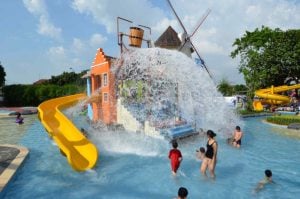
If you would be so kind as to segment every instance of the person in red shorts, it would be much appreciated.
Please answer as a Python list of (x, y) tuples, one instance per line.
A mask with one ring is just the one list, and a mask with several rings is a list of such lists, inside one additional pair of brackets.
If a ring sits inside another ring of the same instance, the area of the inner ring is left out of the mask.
[(172, 142), (173, 150), (172, 148), (169, 152), (169, 156), (168, 156), (171, 162), (171, 167), (173, 176), (174, 175), (176, 175), (176, 173), (179, 167), (182, 160), (182, 155), (180, 151), (180, 150), (177, 149), (178, 145), (178, 144), (175, 140)]

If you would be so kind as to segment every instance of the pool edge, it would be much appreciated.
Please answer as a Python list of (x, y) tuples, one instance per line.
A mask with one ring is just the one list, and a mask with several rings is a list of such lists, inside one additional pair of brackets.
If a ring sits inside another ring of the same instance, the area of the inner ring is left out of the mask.
[(5, 189), (9, 183), (14, 177), (16, 173), (26, 158), (29, 152), (29, 151), (26, 147), (14, 145), (6, 144), (2, 144), (4, 145), (0, 145), (1, 146), (9, 147), (18, 149), (20, 151), (17, 156), (13, 159), (0, 176), (0, 197), (4, 195), (2, 194), (5, 194)]

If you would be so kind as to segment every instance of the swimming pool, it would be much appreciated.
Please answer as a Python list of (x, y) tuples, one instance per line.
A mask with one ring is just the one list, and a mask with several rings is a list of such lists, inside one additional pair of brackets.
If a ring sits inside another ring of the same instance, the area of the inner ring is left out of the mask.
[[(199, 171), (200, 162), (195, 159), (195, 148), (205, 145), (206, 141), (199, 137), (188, 138), (178, 143), (183, 155), (183, 161), (178, 176), (175, 178), (171, 175), (169, 161), (167, 157), (170, 146), (167, 141), (159, 140), (141, 135), (124, 132), (95, 132), (91, 138), (97, 145), (100, 151), (99, 161), (97, 167), (91, 171), (80, 173), (74, 172), (48, 136), (40, 122), (36, 120), (29, 128), (20, 143), (30, 149), (30, 154), (14, 180), (7, 188), (5, 198), (117, 198), (172, 198), (176, 196), (177, 191), (180, 186), (188, 187), (189, 193), (189, 198), (276, 198), (297, 198), (300, 194), (300, 160), (299, 156), (300, 146), (300, 140), (284, 136), (280, 132), (285, 130), (260, 122), (262, 118), (246, 118), (244, 130), (245, 136), (240, 151), (227, 145), (225, 140), (217, 136), (219, 145), (218, 162), (216, 170), (216, 181), (203, 178)], [(263, 178), (265, 169), (271, 169), (273, 173), (273, 178), (276, 184), (267, 186), (264, 190), (255, 194), (253, 190), (259, 180)], [(80, 127), (87, 124), (84, 118), (78, 118), (75, 123)], [(87, 129), (91, 134), (93, 129)]]
[(24, 136), (29, 127), (31, 126), (34, 121), (36, 121), (37, 117), (36, 115), (29, 115), (23, 116), (24, 118), (24, 123), (21, 125), (17, 124), (15, 121), (15, 116), (1, 115), (0, 116), (0, 144), (18, 144), (23, 136)]

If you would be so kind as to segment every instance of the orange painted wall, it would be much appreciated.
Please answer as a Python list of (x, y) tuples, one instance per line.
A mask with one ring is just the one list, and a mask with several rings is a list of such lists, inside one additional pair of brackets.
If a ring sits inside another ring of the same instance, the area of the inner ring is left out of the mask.
[[(111, 64), (111, 60), (107, 57), (105, 55), (102, 49), (98, 49), (93, 63), (91, 67), (91, 82), (92, 96), (96, 91), (97, 93), (100, 87), (102, 95), (102, 101), (92, 103), (93, 115), (93, 120), (96, 121), (101, 120), (107, 124), (115, 123), (117, 118), (116, 109), (116, 104), (115, 83), (115, 79), (114, 75), (110, 72)], [(104, 77), (107, 73), (107, 85), (104, 85)], [(105, 93), (107, 93), (107, 101), (105, 101)]]

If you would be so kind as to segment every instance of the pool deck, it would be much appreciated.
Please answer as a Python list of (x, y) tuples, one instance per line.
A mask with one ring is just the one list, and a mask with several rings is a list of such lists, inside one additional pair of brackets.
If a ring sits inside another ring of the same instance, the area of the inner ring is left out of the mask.
[(1, 194), (5, 191), (3, 191), (10, 180), (12, 180), (19, 167), (20, 167), (30, 151), (26, 148), (21, 146), (11, 145), (6, 144), (4, 145), (0, 145), (0, 196), (1, 198)]
[(37, 113), (37, 107), (0, 107), (0, 117), (3, 116), (1, 117), (5, 116), (3, 117), (10, 116), (15, 116), (18, 112), (22, 114), (22, 115), (26, 115), (35, 114)]

